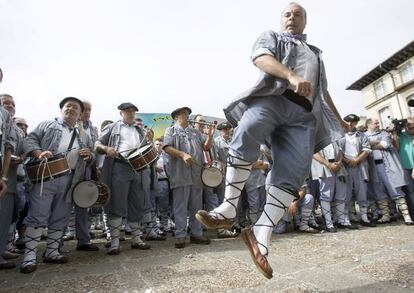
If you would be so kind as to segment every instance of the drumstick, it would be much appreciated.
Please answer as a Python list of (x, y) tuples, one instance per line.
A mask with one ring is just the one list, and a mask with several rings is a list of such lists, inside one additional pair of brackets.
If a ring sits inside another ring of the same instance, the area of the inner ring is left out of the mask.
[[(158, 121), (154, 121), (149, 129), (148, 126), (146, 129), (148, 129), (152, 130), (154, 126), (157, 122)], [(143, 139), (137, 148), (137, 149), (141, 148), (141, 147), (143, 144), (145, 140)], [(147, 131), (145, 131), (145, 133), (146, 134)], [(145, 139), (145, 136), (144, 134), (144, 136)]]
[[(142, 145), (144, 141), (144, 139), (143, 139), (140, 144), (136, 147), (121, 151), (117, 152), (120, 153), (122, 153), (131, 151), (141, 148)], [(156, 123), (157, 122), (155, 122), (154, 122), (149, 129), (151, 129), (151, 131)]]
[(191, 164), (193, 164), (202, 168), (203, 168), (205, 167), (201, 164), (200, 164), (197, 162), (193, 160)]

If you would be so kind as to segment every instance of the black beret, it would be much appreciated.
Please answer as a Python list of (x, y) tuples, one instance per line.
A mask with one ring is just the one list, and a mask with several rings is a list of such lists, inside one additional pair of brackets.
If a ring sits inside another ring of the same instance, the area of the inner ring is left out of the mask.
[(355, 114), (350, 114), (346, 116), (343, 119), (344, 121), (349, 122), (359, 122), (360, 120), (359, 116)]
[(224, 122), (223, 122), (219, 124), (218, 123), (217, 130), (220, 130), (232, 128), (234, 127), (228, 122), (226, 121)]
[(175, 117), (180, 111), (185, 110), (189, 113), (187, 114), (191, 114), (192, 110), (188, 107), (181, 107), (179, 108), (178, 108), (173, 111), (172, 110), (171, 116), (174, 120), (175, 118)]
[(77, 98), (73, 97), (65, 97), (64, 100), (63, 98), (59, 104), (60, 109), (62, 109), (66, 102), (70, 101), (74, 101), (79, 103), (82, 113), (84, 110), (84, 106), (82, 101)]
[(125, 110), (129, 108), (132, 108), (136, 111), (138, 111), (138, 108), (133, 104), (129, 102), (127, 102), (120, 104), (118, 107), (119, 110)]

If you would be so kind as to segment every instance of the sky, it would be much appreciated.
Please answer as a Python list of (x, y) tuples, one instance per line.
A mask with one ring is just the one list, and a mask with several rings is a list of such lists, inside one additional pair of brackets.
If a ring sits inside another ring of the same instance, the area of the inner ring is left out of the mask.
[[(73, 96), (93, 102), (92, 121), (96, 126), (106, 119), (119, 120), (118, 105), (123, 102), (133, 102), (142, 113), (169, 112), (181, 106), (189, 106), (194, 112), (211, 116), (224, 117), (222, 110), (234, 97), (254, 85), (259, 75), (258, 70), (250, 61), (251, 48), (256, 38), (265, 30), (280, 30), (280, 16), (283, 9), (290, 1), (272, 0), (211, 0), (207, 1), (173, 0), (66, 0), (0, 0), (0, 65), (4, 76), (0, 88), (0, 92), (13, 95), (16, 103), (16, 116), (26, 118), (31, 129), (41, 121), (60, 116), (59, 101), (66, 96)], [(308, 35), (308, 43), (321, 47), (327, 72), (329, 90), (342, 116), (350, 113), (364, 114), (361, 92), (344, 89), (414, 39), (414, 0), (303, 0), (298, 2), (307, 9), (308, 23), (305, 31)]]

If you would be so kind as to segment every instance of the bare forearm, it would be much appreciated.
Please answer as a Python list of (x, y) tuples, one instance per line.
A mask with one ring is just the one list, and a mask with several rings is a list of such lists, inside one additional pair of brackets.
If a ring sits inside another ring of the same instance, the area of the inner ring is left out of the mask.
[(316, 153), (313, 155), (313, 159), (314, 159), (320, 163), (327, 166), (329, 163), (330, 162), (323, 157), (323, 156), (318, 153)]
[(208, 135), (206, 140), (203, 146), (204, 150), (206, 151), (210, 150), (210, 149), (212, 145), (212, 135)]
[(176, 149), (175, 148), (171, 146), (168, 146), (164, 148), (164, 151), (168, 154), (173, 157), (182, 158), (185, 153)]
[(360, 153), (355, 159), (358, 163), (359, 163), (368, 157), (369, 153), (365, 151), (364, 151)]
[(11, 160), (11, 150), (8, 148), (6, 148), (5, 153), (3, 160), (3, 164), (1, 172), (1, 177), (7, 177), (10, 164)]
[(286, 80), (289, 80), (290, 76), (295, 73), (289, 69), (288, 68), (273, 57), (269, 55), (264, 55), (257, 58), (256, 58), (254, 62), (257, 67), (266, 73)]
[(102, 155), (107, 153), (107, 146), (106, 146), (102, 144), (96, 144), (96, 145), (95, 149), (98, 154), (102, 154)]

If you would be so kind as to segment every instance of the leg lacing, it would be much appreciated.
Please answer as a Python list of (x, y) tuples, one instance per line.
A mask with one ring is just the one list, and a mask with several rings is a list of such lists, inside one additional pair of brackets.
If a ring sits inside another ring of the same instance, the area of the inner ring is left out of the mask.
[(240, 195), (249, 176), (251, 171), (252, 163), (236, 157), (229, 155), (227, 161), (227, 168), (225, 190), (225, 197), (222, 204), (211, 212), (211, 216), (212, 215), (220, 219), (234, 219)]
[(332, 215), (331, 202), (327, 201), (321, 201), (320, 204), (321, 210), (322, 208), (322, 213), (325, 219), (326, 227), (328, 228), (332, 228), (333, 226)]
[[(278, 189), (284, 193), (279, 195), (284, 197), (280, 200), (276, 195), (271, 193), (271, 187), (267, 192), (268, 197), (262, 214), (260, 218), (254, 226), (257, 232), (260, 228), (258, 227), (263, 227), (269, 232), (266, 236), (270, 236), (272, 231), (276, 224), (282, 217), (284, 213), (288, 208), (288, 206), (295, 197), (292, 192), (287, 190), (279, 187), (275, 188)], [(260, 238), (257, 233), (253, 230), (257, 240), (262, 255), (267, 257), (268, 253), (268, 247), (264, 243), (260, 241)], [(267, 242), (267, 237), (262, 239)], [(278, 208), (282, 211), (277, 212)], [(272, 215), (268, 215), (271, 211)]]
[[(142, 233), (142, 232), (138, 223), (134, 222), (130, 222), (129, 225), (131, 230), (131, 234), (132, 238), (131, 237), (131, 242), (137, 244), (142, 244), (145, 242), (141, 239)], [(151, 228), (150, 232), (154, 230), (155, 225)], [(149, 224), (151, 223), (147, 223), (147, 227)], [(149, 236), (149, 233), (148, 234)]]
[(25, 235), (25, 251), (24, 258), (21, 263), (22, 268), (23, 267), (28, 266), (26, 265), (36, 264), (37, 245), (40, 241), (41, 236), (40, 235), (36, 236), (33, 237), (29, 235)]
[[(273, 195), (272, 195), (269, 190), (268, 195), (271, 197), (276, 201), (278, 202), (276, 203), (266, 202), (265, 206), (272, 206), (276, 207), (285, 211), (288, 209), (288, 206), (287, 206)], [(276, 225), (272, 220), (266, 210), (267, 209), (264, 209), (262, 215), (265, 214), (271, 225), (261, 224), (256, 224), (255, 226), (257, 227), (262, 226), (272, 228)]]
[(61, 256), (60, 252), (59, 254), (59, 249), (60, 241), (63, 233), (64, 232), (60, 230), (48, 229), (47, 243), (47, 247), (46, 251), (44, 255), (45, 258), (57, 258)]
[(406, 201), (404, 197), (400, 197), (402, 198), (399, 198), (395, 201), (398, 209), (403, 217), (405, 222), (408, 223), (412, 223), (412, 220), (409, 213), (408, 208)]
[(120, 231), (122, 227), (122, 218), (109, 218), (108, 223), (108, 229), (110, 234), (111, 240), (111, 249), (115, 249), (119, 247), (119, 239)]

